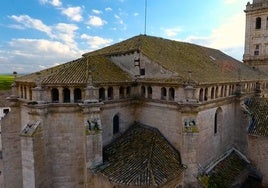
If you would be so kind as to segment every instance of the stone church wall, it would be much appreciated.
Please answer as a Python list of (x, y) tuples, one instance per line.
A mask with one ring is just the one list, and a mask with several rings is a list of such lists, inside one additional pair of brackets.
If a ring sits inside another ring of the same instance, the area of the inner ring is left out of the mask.
[(135, 104), (132, 103), (128, 101), (124, 102), (118, 103), (108, 103), (103, 106), (102, 107), (101, 115), (103, 140), (103, 145), (110, 143), (112, 139), (116, 137), (118, 135), (113, 135), (113, 119), (117, 114), (119, 117), (119, 134), (122, 133), (128, 129), (134, 122), (136, 120), (134, 115), (135, 113)]
[(22, 186), (22, 175), (21, 154), (21, 149), (20, 138), (19, 134), (21, 130), (21, 116), (19, 103), (13, 103), (11, 107), (12, 107), (12, 111), (10, 111), (2, 121), (2, 133), (3, 155), (3, 171), (4, 187), (21, 188)]
[[(234, 135), (233, 135), (235, 124), (235, 107), (233, 103), (225, 105), (220, 107), (216, 107), (200, 112), (198, 115), (197, 121), (199, 130), (198, 145), (198, 163), (203, 167), (207, 166), (210, 163), (218, 158), (229, 149), (233, 147)], [(222, 117), (221, 122), (217, 128), (217, 133), (214, 133), (215, 118), (215, 114), (217, 109), (221, 109)]]
[(255, 164), (257, 168), (263, 175), (263, 180), (262, 182), (264, 186), (268, 186), (268, 138), (266, 137), (248, 136), (249, 157), (249, 159)]
[(86, 182), (86, 175), (85, 142), (85, 133), (84, 120), (80, 110), (78, 107), (72, 107), (68, 106), (68, 108), (55, 106), (53, 109), (52, 106), (49, 110), (50, 112), (47, 116), (47, 121), (44, 127), (47, 128), (48, 144), (47, 160), (49, 160), (50, 172), (52, 184), (51, 187), (58, 187), (56, 188), (65, 187), (84, 187)]

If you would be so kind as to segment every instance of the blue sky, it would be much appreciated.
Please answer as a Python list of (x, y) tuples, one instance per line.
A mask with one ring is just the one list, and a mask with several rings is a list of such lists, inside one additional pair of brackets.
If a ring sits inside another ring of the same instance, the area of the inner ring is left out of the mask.
[[(140, 34), (144, 34), (145, 30), (144, 24), (145, 12), (145, 0), (26, 0), (2, 0), (0, 3), (0, 73), (11, 73), (16, 70), (19, 73), (26, 73), (33, 72), (73, 60), (80, 57), (83, 53), (101, 48)], [(219, 49), (238, 60), (242, 60), (244, 43), (245, 14), (243, 11), (248, 0), (209, 0), (205, 1), (197, 0), (147, 0), (147, 15), (146, 34), (181, 41), (193, 43)]]

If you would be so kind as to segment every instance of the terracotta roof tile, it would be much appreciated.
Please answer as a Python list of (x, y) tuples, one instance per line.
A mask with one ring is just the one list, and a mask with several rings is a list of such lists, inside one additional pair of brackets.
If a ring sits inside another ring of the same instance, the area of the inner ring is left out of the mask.
[(239, 61), (229, 56), (218, 50), (197, 45), (188, 43), (165, 39), (162, 38), (144, 35), (140, 35), (105, 48), (85, 54), (87, 56), (98, 54), (99, 55), (103, 55), (126, 54), (135, 51), (139, 51), (168, 70), (178, 73), (178, 77), (183, 77), (185, 81), (188, 77), (188, 72), (192, 71), (192, 79), (198, 83), (209, 83), (230, 82), (234, 82), (240, 80), (247, 80), (268, 79), (268, 76), (264, 73), (251, 68)]
[(173, 148), (158, 130), (139, 124), (134, 125), (119, 138), (109, 145), (104, 148), (104, 165), (99, 167), (101, 173), (103, 173), (111, 181), (117, 184), (136, 186), (160, 186), (173, 179), (179, 177), (184, 169), (183, 164), (182, 166), (179, 152)]
[(16, 81), (23, 82), (35, 82), (39, 78), (43, 84), (48, 84), (46, 85), (55, 84), (69, 84), (67, 85), (74, 84), (87, 84), (89, 76), (90, 74), (93, 78), (93, 83), (106, 82), (126, 82), (132, 80), (130, 76), (110, 61), (105, 57), (99, 56), (92, 56), (90, 57), (84, 57), (64, 64), (51, 68), (35, 73), (20, 77), (16, 79)]

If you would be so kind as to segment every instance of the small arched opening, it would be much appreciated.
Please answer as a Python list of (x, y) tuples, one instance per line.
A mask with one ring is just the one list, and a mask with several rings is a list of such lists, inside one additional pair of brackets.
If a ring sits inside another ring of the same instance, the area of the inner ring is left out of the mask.
[(105, 89), (104, 88), (100, 88), (99, 91), (99, 99), (100, 101), (104, 101), (105, 99)]
[(145, 98), (146, 93), (145, 86), (141, 86), (141, 97)]
[(69, 103), (70, 101), (70, 90), (68, 88), (64, 88), (63, 91), (63, 102), (65, 103)]
[(173, 88), (169, 88), (169, 99), (170, 101), (174, 101), (175, 97), (175, 89)]
[(113, 87), (109, 87), (108, 90), (108, 100), (112, 100), (114, 98), (113, 91)]
[(119, 90), (119, 98), (121, 99), (125, 98), (125, 88), (124, 87), (120, 87)]
[(81, 102), (82, 96), (82, 94), (81, 89), (77, 88), (75, 89), (74, 90), (74, 102), (77, 102), (75, 103), (80, 102)]
[(257, 17), (256, 20), (255, 28), (257, 29), (261, 29), (261, 18), (259, 17)]
[(57, 88), (53, 88), (51, 91), (52, 102), (54, 103), (58, 103), (59, 101), (59, 92)]
[(199, 101), (202, 102), (204, 98), (204, 92), (202, 87), (199, 92)]
[(148, 97), (150, 99), (152, 99), (152, 87), (150, 85), (147, 89)]
[(113, 134), (115, 134), (119, 133), (120, 125), (119, 119), (119, 115), (115, 115), (113, 118)]
[(167, 92), (166, 88), (164, 87), (162, 87), (161, 90), (161, 100), (166, 100)]

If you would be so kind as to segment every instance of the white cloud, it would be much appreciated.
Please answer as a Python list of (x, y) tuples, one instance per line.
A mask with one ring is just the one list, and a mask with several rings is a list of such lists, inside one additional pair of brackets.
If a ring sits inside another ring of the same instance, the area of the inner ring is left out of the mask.
[(52, 5), (53, 6), (58, 7), (62, 5), (61, 1), (59, 0), (40, 0), (38, 1), (42, 4), (47, 4), (48, 3)]
[(58, 63), (62, 63), (81, 57), (81, 51), (76, 50), (65, 44), (57, 41), (53, 41), (41, 39), (12, 39), (5, 48), (5, 50), (0, 50), (0, 58), (4, 55), (5, 59), (1, 59), (0, 63), (2, 68), (1, 68), (0, 72), (10, 72), (10, 70), (14, 71), (18, 71), (20, 73), (25, 73), (34, 72), (44, 68), (51, 67)]
[(40, 20), (32, 18), (27, 15), (16, 16), (12, 15), (11, 18), (21, 24), (24, 28), (28, 28), (37, 30), (45, 33), (52, 39), (61, 41), (65, 44), (71, 46), (69, 47), (76, 49), (77, 47), (76, 48), (77, 45), (75, 41), (75, 33), (78, 28), (77, 26), (73, 24), (59, 23), (54, 26), (48, 26), (46, 25)]
[(140, 14), (138, 13), (137, 12), (132, 15), (137, 16)]
[(98, 49), (102, 47), (104, 47), (112, 43), (113, 41), (112, 39), (108, 39), (102, 38), (98, 36), (90, 36), (86, 34), (82, 34), (81, 36), (81, 40), (82, 39), (86, 40), (88, 44), (92, 50), (94, 49)]
[(186, 38), (185, 41), (194, 43), (214, 48), (219, 49), (238, 59), (242, 59), (244, 40), (245, 18), (243, 13), (239, 13), (239, 14), (233, 16), (228, 19), (218, 27), (213, 30), (210, 36), (205, 37), (199, 36), (191, 36)]
[(111, 7), (107, 7), (106, 9), (105, 7), (105, 11), (112, 11), (112, 8)]
[(101, 19), (100, 17), (96, 16), (90, 16), (88, 21), (87, 24), (89, 24), (91, 26), (95, 27), (99, 27), (103, 26), (106, 22), (106, 21)]
[(79, 7), (69, 7), (65, 9), (62, 9), (62, 14), (66, 15), (69, 18), (73, 21), (79, 22), (83, 20), (82, 14), (82, 10), (81, 7), (77, 6)]
[(27, 15), (23, 15), (17, 16), (13, 15), (11, 16), (10, 17), (10, 18), (16, 21), (26, 28), (28, 28), (35, 29), (41, 31), (45, 33), (49, 36), (52, 37), (52, 32), (51, 28), (44, 24), (41, 20), (37, 19), (34, 19), (30, 17)]
[(175, 28), (170, 28), (164, 29), (164, 32), (167, 37), (174, 37), (178, 35), (178, 33), (182, 31), (182, 28), (180, 27), (173, 27)]
[(95, 14), (100, 14), (103, 13), (99, 10), (94, 9), (91, 11)]
[(55, 34), (57, 39), (62, 41), (67, 45), (74, 49), (77, 49), (77, 44), (75, 40), (75, 33), (78, 28), (77, 26), (73, 24), (59, 23), (54, 27), (55, 29)]

